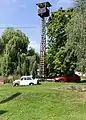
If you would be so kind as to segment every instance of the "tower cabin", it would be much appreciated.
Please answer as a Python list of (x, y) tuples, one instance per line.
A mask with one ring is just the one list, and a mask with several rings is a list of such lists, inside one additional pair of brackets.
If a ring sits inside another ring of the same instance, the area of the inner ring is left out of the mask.
[(50, 13), (49, 9), (47, 8), (52, 6), (51, 5), (49, 2), (44, 2), (42, 3), (35, 4), (39, 7), (38, 12), (38, 14), (41, 18), (48, 17)]

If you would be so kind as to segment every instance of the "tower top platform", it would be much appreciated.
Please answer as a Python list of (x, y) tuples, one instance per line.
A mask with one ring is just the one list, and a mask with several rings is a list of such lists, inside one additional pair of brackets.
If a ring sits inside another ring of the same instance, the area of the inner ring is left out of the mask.
[(40, 8), (49, 7), (53, 6), (48, 2), (44, 2), (43, 3), (39, 3), (35, 4)]

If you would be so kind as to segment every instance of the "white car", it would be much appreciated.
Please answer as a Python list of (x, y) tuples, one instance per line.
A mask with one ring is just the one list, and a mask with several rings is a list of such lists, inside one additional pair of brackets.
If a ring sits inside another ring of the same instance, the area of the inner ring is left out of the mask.
[(13, 81), (13, 86), (26, 85), (34, 85), (39, 84), (39, 83), (38, 79), (34, 79), (30, 76), (23, 76), (18, 80)]

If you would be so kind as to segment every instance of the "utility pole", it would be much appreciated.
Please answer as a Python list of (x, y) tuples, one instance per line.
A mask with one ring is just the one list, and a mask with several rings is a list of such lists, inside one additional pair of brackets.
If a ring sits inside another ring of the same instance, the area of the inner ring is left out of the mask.
[(47, 8), (51, 7), (51, 4), (48, 2), (42, 2), (44, 3), (39, 3), (35, 4), (38, 6), (38, 15), (40, 16), (41, 20), (41, 33), (40, 46), (40, 78), (45, 79), (46, 75), (45, 61), (46, 46), (46, 19), (45, 18), (50, 16), (50, 10)]

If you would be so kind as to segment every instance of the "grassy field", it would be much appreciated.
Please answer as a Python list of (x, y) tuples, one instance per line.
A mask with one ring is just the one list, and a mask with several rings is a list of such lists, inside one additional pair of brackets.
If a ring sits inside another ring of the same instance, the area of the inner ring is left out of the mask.
[(58, 87), (62, 88), (65, 86), (71, 86), (69, 85), (78, 86), (82, 86), (80, 87), (86, 86), (86, 83), (72, 83), (70, 84), (64, 83), (45, 82), (40, 85), (34, 86), (30, 86), (14, 87), (11, 85), (1, 85), (0, 88), (0, 120), (86, 120), (86, 92), (82, 92), (63, 90), (57, 90)]

